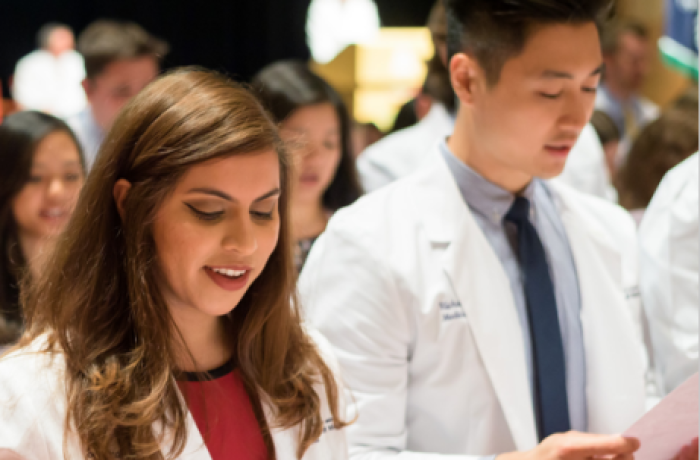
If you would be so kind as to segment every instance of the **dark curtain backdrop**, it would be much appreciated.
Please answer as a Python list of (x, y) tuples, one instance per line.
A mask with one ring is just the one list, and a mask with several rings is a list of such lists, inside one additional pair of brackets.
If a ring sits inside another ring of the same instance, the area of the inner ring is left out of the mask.
[[(309, 52), (305, 42), (305, 18), (310, 0), (0, 0), (0, 78), (3, 82), (3, 94), (8, 95), (7, 81), (18, 59), (36, 48), (35, 35), (40, 26), (51, 21), (62, 22), (72, 26), (77, 35), (95, 18), (111, 18), (135, 21), (152, 33), (168, 41), (172, 48), (164, 63), (165, 68), (187, 65), (199, 65), (225, 72), (240, 80), (248, 80), (265, 65), (276, 60), (288, 58), (308, 59)], [(434, 0), (376, 0), (383, 26), (423, 26)]]

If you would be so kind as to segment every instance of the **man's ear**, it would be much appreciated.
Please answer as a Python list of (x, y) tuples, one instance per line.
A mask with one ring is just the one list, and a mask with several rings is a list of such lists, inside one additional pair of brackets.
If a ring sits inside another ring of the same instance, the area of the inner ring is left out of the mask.
[(115, 184), (113, 190), (113, 197), (119, 213), (121, 220), (123, 221), (125, 217), (124, 208), (124, 200), (132, 185), (130, 182), (124, 179), (119, 179)]
[(451, 83), (455, 93), (462, 104), (467, 105), (473, 104), (482, 78), (482, 73), (479, 65), (475, 59), (465, 53), (457, 53), (451, 59), (449, 65)]

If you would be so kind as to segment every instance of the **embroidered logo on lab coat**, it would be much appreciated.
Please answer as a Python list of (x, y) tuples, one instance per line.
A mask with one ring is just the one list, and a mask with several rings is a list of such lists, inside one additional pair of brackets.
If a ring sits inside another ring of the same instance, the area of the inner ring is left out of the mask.
[(439, 306), (440, 308), (443, 321), (451, 321), (456, 320), (462, 318), (466, 318), (466, 314), (464, 311), (460, 302), (456, 300), (444, 302), (439, 302)]

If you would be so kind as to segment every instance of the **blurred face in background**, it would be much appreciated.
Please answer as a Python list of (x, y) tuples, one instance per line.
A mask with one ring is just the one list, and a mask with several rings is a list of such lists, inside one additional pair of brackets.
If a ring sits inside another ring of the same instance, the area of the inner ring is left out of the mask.
[(68, 51), (73, 50), (75, 46), (74, 37), (72, 32), (65, 28), (57, 28), (51, 32), (46, 49), (53, 55), (57, 57)]
[(290, 150), (293, 158), (295, 175), (293, 185), (292, 200), (294, 204), (300, 204), (321, 203), (322, 196), (333, 180), (342, 155), (342, 146), (340, 120), (334, 107), (331, 103), (320, 103), (299, 108), (290, 115), (283, 123), (281, 129), (281, 135)]
[(35, 151), (29, 177), (26, 183), (12, 201), (12, 210), (20, 238), (40, 239), (54, 236), (61, 232), (71, 216), (84, 180), (84, 176), (78, 149), (70, 135), (62, 131), (54, 131), (40, 141)]
[(154, 79), (158, 76), (159, 68), (157, 60), (152, 56), (143, 56), (132, 59), (125, 59), (114, 61), (108, 64), (102, 72), (94, 78), (84, 80), (83, 85), (94, 117), (97, 123), (104, 131), (108, 131), (117, 116), (124, 105)]
[(649, 71), (649, 44), (647, 40), (631, 32), (627, 32), (621, 35), (616, 52), (610, 55), (605, 58), (607, 80), (614, 80), (617, 85), (630, 91), (635, 92), (640, 90)]

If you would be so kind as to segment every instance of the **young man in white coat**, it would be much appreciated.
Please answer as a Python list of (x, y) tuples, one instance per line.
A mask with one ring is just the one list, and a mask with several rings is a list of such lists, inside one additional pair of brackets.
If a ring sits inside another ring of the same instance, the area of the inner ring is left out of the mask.
[(647, 359), (641, 336), (634, 222), (620, 207), (545, 180), (561, 173), (568, 154), (591, 115), (603, 62), (596, 22), (608, 10), (608, 0), (448, 0), (447, 5), (451, 80), (460, 102), (453, 135), (434, 148), (431, 162), (418, 172), (364, 198), (335, 215), (314, 248), (301, 275), (300, 288), (307, 316), (332, 343), (359, 417), (348, 433), (352, 459), (471, 460), (499, 455), (498, 459), (586, 459), (598, 455), (630, 460), (638, 442), (613, 435), (624, 431), (645, 412)]

